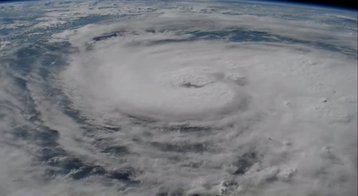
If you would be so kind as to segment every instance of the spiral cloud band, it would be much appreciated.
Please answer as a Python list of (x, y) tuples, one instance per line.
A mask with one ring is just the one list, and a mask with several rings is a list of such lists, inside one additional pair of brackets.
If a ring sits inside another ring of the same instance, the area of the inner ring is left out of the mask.
[[(20, 34), (30, 32), (27, 44), (17, 44), (14, 37), (0, 47), (1, 61), (5, 66), (1, 71), (0, 100), (1, 128), (0, 155), (10, 155), (0, 159), (0, 195), (233, 195), (263, 195), (267, 196), (288, 195), (356, 195), (357, 174), (357, 19), (350, 13), (332, 13), (312, 8), (288, 7), (286, 11), (274, 4), (197, 2), (167, 3), (118, 3), (83, 1), (63, 3), (49, 1), (48, 3), (32, 2), (16, 9), (41, 9), (44, 16), (38, 18), (40, 22)], [(58, 15), (60, 21), (48, 20)], [(13, 8), (4, 6), (0, 9), (6, 11)]]
[[(240, 75), (239, 67), (226, 62), (223, 58), (230, 59), (234, 54), (224, 47), (207, 43), (183, 44), (144, 47), (130, 47), (129, 51), (117, 43), (113, 46), (101, 46), (100, 52), (80, 55), (64, 73), (65, 81), (71, 81), (70, 85), (74, 85), (75, 81), (80, 80), (81, 84), (74, 89), (78, 91), (85, 90), (87, 95), (95, 100), (100, 104), (107, 105), (111, 110), (115, 109), (131, 115), (171, 121), (198, 120), (205, 118), (215, 118), (224, 114), (236, 111), (240, 112), (240, 107), (244, 107), (249, 98), (243, 83), (245, 77)], [(226, 57), (216, 54), (221, 51), (227, 51)], [(189, 46), (190, 54), (186, 51)], [(90, 83), (97, 80), (97, 84)], [(202, 58), (209, 55), (211, 58)]]

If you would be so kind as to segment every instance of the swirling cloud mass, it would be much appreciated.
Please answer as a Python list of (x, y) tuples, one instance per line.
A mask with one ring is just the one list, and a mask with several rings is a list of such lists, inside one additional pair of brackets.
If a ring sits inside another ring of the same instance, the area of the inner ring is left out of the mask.
[[(162, 2), (82, 1), (66, 2), (48, 1), (0, 5), (1, 56), (0, 113), (0, 195), (208, 195), (259, 195), (272, 196), (285, 195), (296, 196), (308, 195), (357, 195), (357, 13), (335, 10), (274, 4), (248, 3), (188, 2), (176, 3)], [(26, 20), (22, 16), (25, 10), (33, 11), (25, 14)]]

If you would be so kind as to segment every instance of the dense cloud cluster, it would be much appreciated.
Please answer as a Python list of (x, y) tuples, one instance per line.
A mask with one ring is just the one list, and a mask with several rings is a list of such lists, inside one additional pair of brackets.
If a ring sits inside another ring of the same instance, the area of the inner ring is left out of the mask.
[[(77, 2), (58, 3), (50, 1), (45, 3), (27, 3), (41, 10), (44, 16), (37, 16), (38, 24), (18, 26), (18, 35), (6, 35), (0, 47), (1, 55), (0, 114), (1, 139), (0, 162), (0, 195), (240, 195), (293, 195), (356, 195), (357, 174), (357, 32), (356, 19), (349, 13), (332, 13), (327, 10), (289, 7), (285, 10), (276, 5), (241, 3), (158, 3), (150, 5), (143, 3), (132, 4), (124, 3)], [(19, 10), (25, 7), (22, 3), (0, 7), (7, 12)], [(18, 44), (16, 39), (31, 31), (28, 43)], [(5, 33), (14, 26), (4, 25), (2, 29)], [(54, 20), (55, 15), (70, 17)], [(45, 18), (50, 18), (47, 24)]]

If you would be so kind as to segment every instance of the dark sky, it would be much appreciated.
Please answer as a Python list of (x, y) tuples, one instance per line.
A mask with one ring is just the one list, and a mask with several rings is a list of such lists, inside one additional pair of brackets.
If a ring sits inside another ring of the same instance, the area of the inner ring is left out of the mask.
[(27, 1), (32, 1), (30, 0), (0, 0), (0, 3), (12, 2), (16, 2)]
[[(323, 6), (332, 7), (336, 7), (346, 9), (354, 10), (358, 10), (356, 4), (354, 0), (262, 0), (265, 1), (281, 2), (285, 2), (290, 3), (288, 2), (294, 3), (307, 4)], [(0, 0), (0, 3), (3, 2), (25, 1), (30, 1), (28, 0)], [(62, 0), (57, 0), (60, 1)], [(181, 0), (177, 0), (179, 1)]]
[(357, 6), (356, 5), (355, 0), (315, 0), (263, 0), (266, 1), (279, 2), (286, 3), (284, 2), (291, 3), (295, 3), (302, 4), (313, 5), (329, 7), (343, 8), (344, 9), (357, 10)]

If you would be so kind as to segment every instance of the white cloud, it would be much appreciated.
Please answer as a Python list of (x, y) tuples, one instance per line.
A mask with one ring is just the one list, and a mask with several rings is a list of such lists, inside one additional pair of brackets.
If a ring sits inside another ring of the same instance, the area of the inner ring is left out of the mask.
[[(90, 24), (77, 29), (70, 29), (52, 36), (52, 43), (68, 41), (79, 50), (68, 56), (67, 63), (60, 71), (42, 66), (38, 58), (26, 79), (26, 89), (34, 104), (33, 109), (39, 113), (40, 122), (35, 123), (23, 117), (21, 109), (3, 119), (0, 126), (4, 130), (14, 129), (9, 120), (37, 128), (37, 124), (59, 132), (58, 147), (66, 152), (65, 156), (77, 157), (85, 164), (101, 166), (107, 173), (78, 180), (70, 179), (71, 172), (43, 184), (30, 180), (50, 166), (44, 163), (38, 166), (25, 166), (34, 162), (30, 157), (42, 146), (30, 145), (30, 152), (8, 146), (4, 141), (0, 153), (12, 155), (0, 160), (0, 185), (8, 179), (19, 179), (0, 187), (0, 194), (13, 195), (81, 195), (118, 195), (118, 190), (127, 195), (154, 195), (159, 192), (180, 193), (260, 195), (352, 195), (356, 194), (357, 136), (357, 59), (349, 55), (316, 47), (308, 43), (317, 41), (336, 46), (356, 49), (356, 31), (339, 30), (331, 32), (335, 25), (313, 21), (280, 19), (261, 7), (230, 8), (229, 12), (236, 12), (240, 15), (228, 15), (216, 4), (178, 4), (154, 11), (125, 4), (119, 13), (130, 13), (149, 12), (144, 14), (101, 24)], [(197, 40), (191, 32), (219, 32), (230, 28), (247, 32), (260, 31), (280, 40), (279, 36), (302, 41), (284, 43), (260, 41), (230, 42), (226, 39)], [(41, 19), (45, 27), (58, 16), (65, 17), (58, 20), (67, 22), (73, 17), (96, 13), (109, 14), (114, 8), (98, 9), (99, 5), (84, 1), (80, 7), (63, 5), (54, 1), (60, 7), (69, 7), (69, 18), (61, 11), (51, 12)], [(2, 77), (0, 88), (0, 101), (7, 101), (22, 108), (26, 103), (10, 91), (20, 90), (11, 83), (13, 75)], [(108, 173), (122, 168), (132, 168), (136, 170), (131, 178), (138, 181), (140, 185), (123, 186), (124, 182), (108, 179)], [(46, 85), (61, 91), (65, 94), (52, 96)], [(43, 68), (50, 70), (51, 78), (46, 80), (40, 73)], [(116, 155), (109, 147), (125, 149), (126, 154)], [(96, 42), (95, 37), (108, 35), (114, 32), (119, 33)], [(75, 117), (65, 113), (65, 107), (78, 112)], [(71, 102), (63, 106), (61, 100), (67, 98)], [(16, 171), (20, 166), (25, 169)]]

